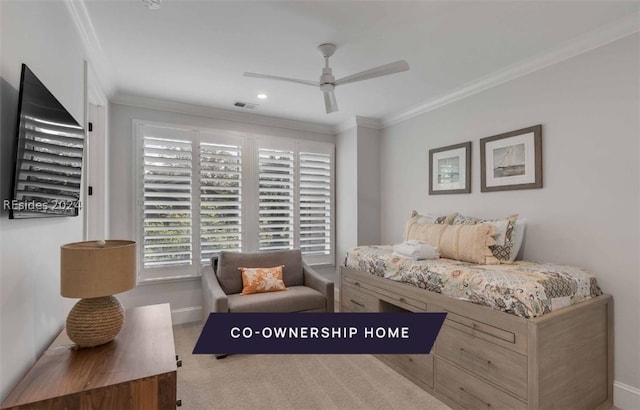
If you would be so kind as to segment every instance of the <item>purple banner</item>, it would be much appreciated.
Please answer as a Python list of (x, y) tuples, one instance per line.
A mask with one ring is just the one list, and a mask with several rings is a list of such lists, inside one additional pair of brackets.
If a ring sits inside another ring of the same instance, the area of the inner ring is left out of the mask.
[(211, 313), (193, 350), (193, 354), (352, 354), (422, 354), (430, 352), (440, 329), (446, 317), (446, 313)]

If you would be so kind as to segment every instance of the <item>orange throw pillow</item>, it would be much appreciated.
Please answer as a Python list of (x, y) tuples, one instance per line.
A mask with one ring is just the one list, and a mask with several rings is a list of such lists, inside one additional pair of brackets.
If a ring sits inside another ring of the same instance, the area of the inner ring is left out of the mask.
[(247, 295), (257, 293), (280, 291), (287, 289), (282, 279), (282, 270), (285, 265), (275, 266), (277, 267), (265, 268), (252, 268), (238, 267), (242, 275), (243, 286), (242, 295)]

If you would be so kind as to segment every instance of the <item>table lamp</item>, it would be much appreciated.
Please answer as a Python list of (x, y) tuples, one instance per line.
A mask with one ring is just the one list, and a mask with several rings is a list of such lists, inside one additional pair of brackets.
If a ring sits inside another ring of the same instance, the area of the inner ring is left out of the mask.
[(81, 298), (70, 311), (66, 321), (66, 330), (69, 337), (79, 348), (98, 346), (109, 342), (115, 338), (122, 328), (124, 321), (124, 310), (121, 304), (113, 295), (134, 288), (136, 284), (136, 245), (135, 241), (117, 240), (93, 241), (72, 243), (61, 246), (61, 293), (62, 297)]

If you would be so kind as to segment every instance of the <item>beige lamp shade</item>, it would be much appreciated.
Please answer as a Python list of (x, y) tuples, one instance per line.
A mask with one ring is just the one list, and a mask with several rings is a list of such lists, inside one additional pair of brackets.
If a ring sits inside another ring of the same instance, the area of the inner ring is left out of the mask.
[(72, 243), (61, 246), (61, 295), (65, 297), (78, 298), (92, 298), (109, 296), (132, 289), (136, 286), (136, 245), (135, 241), (117, 240), (107, 240)]

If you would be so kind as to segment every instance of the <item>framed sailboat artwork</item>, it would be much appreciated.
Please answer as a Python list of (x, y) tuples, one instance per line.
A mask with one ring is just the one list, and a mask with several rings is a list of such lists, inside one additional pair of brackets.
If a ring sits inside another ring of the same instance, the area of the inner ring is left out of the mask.
[(493, 136), (480, 139), (481, 185), (481, 192), (542, 188), (542, 124)]

